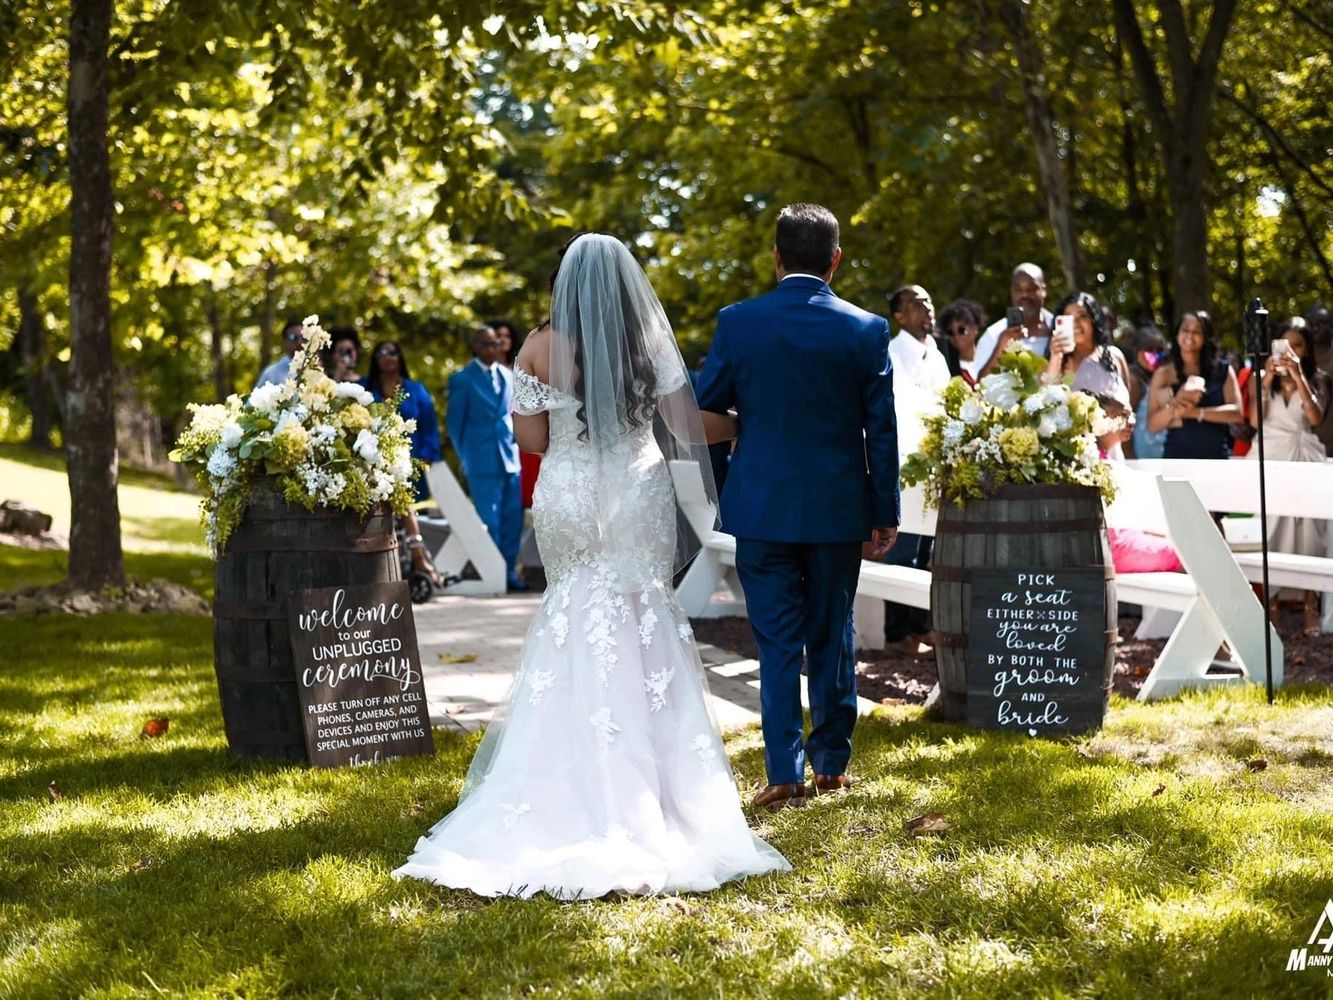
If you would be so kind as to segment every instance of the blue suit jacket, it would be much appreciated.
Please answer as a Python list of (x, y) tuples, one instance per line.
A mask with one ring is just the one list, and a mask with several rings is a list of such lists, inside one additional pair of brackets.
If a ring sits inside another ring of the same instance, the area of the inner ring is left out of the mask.
[(740, 538), (782, 542), (829, 543), (867, 540), (873, 527), (895, 527), (899, 522), (898, 453), (891, 371), (888, 358), (889, 325), (885, 319), (840, 300), (819, 278), (794, 275), (768, 294), (727, 307), (719, 313), (715, 338), (696, 387), (700, 408), (716, 412), (737, 409), (741, 429), (721, 500), (722, 529)]
[(449, 436), (461, 460), (467, 479), (517, 473), (520, 469), (519, 451), (515, 440), (511, 413), (513, 398), (513, 373), (503, 366), (497, 366), (501, 376), (501, 392), (495, 392), (490, 374), (479, 362), (473, 361), (449, 378), (445, 423)]

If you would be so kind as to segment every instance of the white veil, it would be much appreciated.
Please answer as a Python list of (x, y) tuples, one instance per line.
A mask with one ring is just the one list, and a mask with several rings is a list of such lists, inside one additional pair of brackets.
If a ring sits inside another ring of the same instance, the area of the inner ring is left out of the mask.
[[(592, 445), (600, 467), (597, 522), (607, 529), (601, 541), (607, 549), (620, 544), (613, 527), (626, 512), (622, 505), (629, 499), (618, 485), (632, 434), (638, 428), (651, 425), (667, 463), (686, 459), (696, 465), (716, 511), (717, 497), (701, 415), (686, 368), (667, 317), (644, 272), (621, 240), (605, 234), (585, 234), (574, 239), (565, 249), (553, 284), (549, 384), (579, 402), (580, 435)], [(700, 547), (677, 508), (676, 569), (681, 569)]]

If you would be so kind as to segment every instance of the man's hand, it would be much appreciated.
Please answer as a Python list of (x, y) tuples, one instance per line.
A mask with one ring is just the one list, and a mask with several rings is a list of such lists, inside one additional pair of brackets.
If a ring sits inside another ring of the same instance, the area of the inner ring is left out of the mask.
[(898, 527), (873, 527), (872, 532), (872, 537), (870, 541), (863, 544), (863, 558), (874, 560), (882, 559), (892, 546), (896, 540), (898, 533)]

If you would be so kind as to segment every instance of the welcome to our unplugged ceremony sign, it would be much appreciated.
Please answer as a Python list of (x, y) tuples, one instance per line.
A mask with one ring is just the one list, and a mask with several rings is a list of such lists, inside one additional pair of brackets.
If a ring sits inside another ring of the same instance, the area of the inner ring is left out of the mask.
[(434, 753), (408, 583), (400, 582), (306, 590), (291, 598), (289, 619), (295, 669), (310, 763), (324, 767), (373, 764), (408, 756)]

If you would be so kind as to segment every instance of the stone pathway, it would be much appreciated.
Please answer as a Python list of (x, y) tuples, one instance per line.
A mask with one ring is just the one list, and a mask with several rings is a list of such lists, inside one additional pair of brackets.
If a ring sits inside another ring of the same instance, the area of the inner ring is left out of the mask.
[[(540, 595), (525, 594), (493, 598), (447, 596), (413, 607), (432, 724), (466, 732), (482, 728), (508, 692), (530, 621), (537, 610)], [(759, 723), (759, 666), (756, 660), (742, 658), (710, 645), (698, 645), (707, 674), (714, 716), (724, 731)], [(862, 715), (876, 706), (874, 702), (861, 698), (858, 707)], [(808, 704), (803, 676), (802, 701)]]

